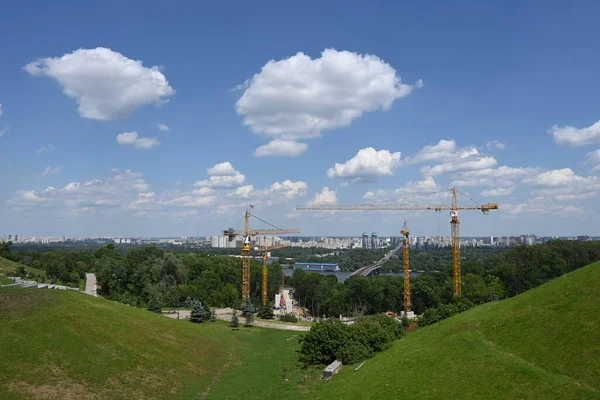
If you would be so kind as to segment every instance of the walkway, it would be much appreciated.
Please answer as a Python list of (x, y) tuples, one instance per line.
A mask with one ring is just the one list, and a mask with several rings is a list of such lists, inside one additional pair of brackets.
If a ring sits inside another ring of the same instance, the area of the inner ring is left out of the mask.
[[(266, 328), (275, 329), (294, 331), (310, 331), (311, 326), (305, 325), (286, 324), (277, 322), (271, 322), (254, 320), (254, 326)], [(232, 313), (232, 309), (228, 308), (216, 309), (215, 311), (217, 319), (229, 322), (231, 321)], [(179, 319), (188, 319), (190, 316), (190, 310), (179, 310)], [(171, 314), (163, 314), (166, 316), (177, 320), (177, 313), (173, 313)], [(245, 324), (245, 319), (238, 314), (239, 322), (241, 326)]]
[(85, 293), (92, 296), (97, 297), (97, 282), (95, 274), (91, 273), (86, 273), (86, 280)]

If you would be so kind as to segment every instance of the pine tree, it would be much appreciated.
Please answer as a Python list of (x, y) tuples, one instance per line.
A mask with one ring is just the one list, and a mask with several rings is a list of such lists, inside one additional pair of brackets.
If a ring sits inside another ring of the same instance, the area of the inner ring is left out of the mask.
[(193, 300), (189, 303), (191, 303), (191, 308), (192, 308), (190, 317), (190, 321), (194, 323), (201, 323), (206, 321), (210, 319), (210, 310), (205, 307), (199, 300)]
[(249, 327), (253, 325), (254, 319), (255, 308), (253, 304), (248, 300), (247, 299), (243, 306), (242, 311), (242, 315), (246, 320), (245, 326)]
[(212, 311), (211, 309), (210, 316), (210, 321), (212, 322), (216, 322), (216, 313), (214, 309)]
[(231, 321), (231, 325), (230, 326), (235, 329), (237, 329), (239, 326), (239, 319), (237, 315), (235, 310), (234, 310)]
[(274, 314), (273, 310), (270, 306), (266, 305), (262, 307), (261, 307), (257, 315), (259, 318), (266, 319), (274, 319)]
[(157, 297), (153, 296), (148, 303), (148, 310), (155, 313), (159, 313), (160, 314), (162, 312), (161, 305)]

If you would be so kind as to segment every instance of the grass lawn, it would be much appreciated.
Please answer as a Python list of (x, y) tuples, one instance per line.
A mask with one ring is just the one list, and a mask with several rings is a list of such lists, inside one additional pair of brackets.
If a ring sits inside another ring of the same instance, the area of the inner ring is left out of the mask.
[(34, 268), (30, 267), (24, 265), (7, 259), (0, 256), (0, 274), (8, 275), (8, 273), (15, 273), (20, 266), (24, 266), (29, 274), (45, 276), (45, 272), (39, 269)]
[(0, 274), (0, 285), (4, 285), (13, 284), (14, 282), (13, 280), (9, 279), (4, 275)]

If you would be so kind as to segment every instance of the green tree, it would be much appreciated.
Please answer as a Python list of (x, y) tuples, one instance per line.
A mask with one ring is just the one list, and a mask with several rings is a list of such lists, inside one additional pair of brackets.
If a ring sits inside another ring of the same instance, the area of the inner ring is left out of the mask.
[(235, 310), (234, 309), (233, 314), (231, 319), (231, 323), (230, 326), (235, 329), (237, 329), (239, 326), (239, 319)]
[(202, 304), (202, 302), (198, 300), (192, 300), (191, 304), (191, 308), (190, 321), (194, 323), (203, 323), (211, 318), (211, 312), (209, 307)]
[(159, 313), (159, 315), (162, 311), (161, 306), (161, 304), (158, 298), (156, 297), (152, 297), (149, 302), (148, 305), (148, 310), (155, 313)]
[(257, 314), (258, 317), (264, 319), (274, 319), (274, 314), (273, 309), (269, 305), (265, 305), (260, 308)]
[(242, 315), (246, 320), (245, 326), (249, 327), (253, 325), (254, 319), (255, 308), (253, 304), (249, 301), (251, 300), (246, 300), (242, 308)]

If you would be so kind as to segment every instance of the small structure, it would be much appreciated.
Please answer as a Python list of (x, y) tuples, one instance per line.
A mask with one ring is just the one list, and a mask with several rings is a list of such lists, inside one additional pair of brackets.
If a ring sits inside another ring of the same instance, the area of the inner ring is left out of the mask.
[(338, 373), (341, 368), (343, 362), (336, 360), (335, 361), (325, 368), (323, 372), (322, 379), (324, 380), (331, 379), (334, 375)]

